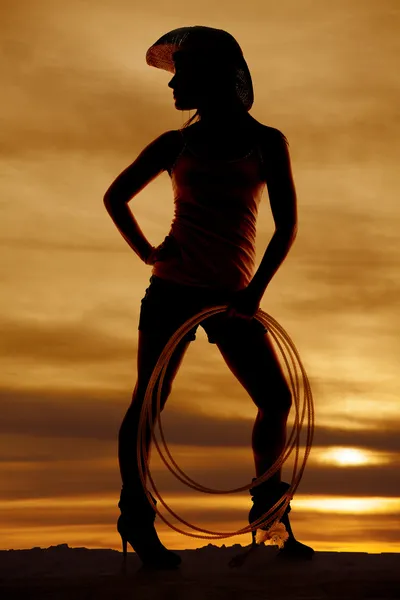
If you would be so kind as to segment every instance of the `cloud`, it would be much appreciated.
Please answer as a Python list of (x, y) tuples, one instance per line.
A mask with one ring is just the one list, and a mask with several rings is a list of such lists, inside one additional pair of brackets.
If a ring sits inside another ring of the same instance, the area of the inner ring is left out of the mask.
[(88, 324), (90, 316), (82, 315), (81, 319), (77, 319), (69, 323), (57, 320), (53, 322), (49, 319), (45, 321), (39, 320), (22, 321), (15, 319), (2, 319), (1, 328), (3, 337), (1, 354), (9, 359), (16, 358), (22, 362), (29, 360), (39, 363), (73, 364), (98, 362), (116, 362), (137, 351), (135, 338), (120, 337), (117, 333), (110, 333), (100, 329), (96, 323)]
[[(145, 47), (128, 46), (126, 50), (133, 53), (132, 60), (125, 63), (120, 24), (117, 31), (107, 31), (107, 21), (113, 18), (116, 10), (98, 6), (94, 12), (88, 5), (70, 3), (68, 11), (62, 11), (62, 19), (55, 6), (42, 1), (33, 8), (28, 3), (25, 7), (30, 16), (29, 20), (20, 18), (10, 5), (0, 59), (3, 68), (4, 106), (5, 126), (3, 130), (2, 155), (9, 160), (13, 156), (34, 158), (40, 153), (86, 153), (107, 155), (124, 152), (139, 153), (139, 147), (167, 129), (168, 115), (175, 111), (166, 79), (164, 102), (160, 99), (149, 81), (134, 65), (138, 59), (135, 50), (142, 53), (143, 72), (149, 69), (144, 60)], [(135, 12), (134, 24), (126, 28), (126, 41), (141, 37), (139, 28), (140, 12)], [(107, 47), (109, 54), (104, 54)]]
[[(75, 439), (83, 444), (102, 442), (107, 449), (112, 442), (116, 441), (120, 423), (129, 405), (130, 398), (123, 398), (123, 394), (119, 393), (116, 398), (107, 391), (100, 395), (56, 391), (14, 392), (3, 389), (0, 394), (3, 416), (0, 426), (0, 430), (3, 435), (27, 436), (39, 439), (43, 445), (46, 439), (52, 440), (59, 439), (59, 444), (62, 454), (57, 458), (68, 459), (62, 450), (64, 444)], [(187, 403), (187, 392), (174, 392), (174, 404), (167, 405), (161, 416), (164, 433), (169, 444), (203, 447), (224, 447), (248, 448), (251, 442), (251, 434), (256, 414), (249, 418), (231, 415), (219, 416), (208, 414), (195, 402)], [(372, 451), (399, 452), (398, 432), (399, 423), (391, 419), (379, 423), (376, 428), (362, 429), (361, 422), (358, 429), (335, 428), (317, 423), (315, 428), (313, 444), (319, 447), (342, 446), (367, 448)], [(8, 460), (11, 460), (8, 449)]]
[[(99, 446), (99, 458), (85, 458), (95, 454), (93, 445), (90, 441), (64, 438), (62, 450), (60, 438), (48, 439), (47, 452), (55, 455), (58, 460), (14, 461), (4, 461), (0, 463), (0, 496), (3, 500), (60, 497), (97, 497), (117, 495), (122, 487), (118, 465), (116, 440), (113, 448), (109, 445), (106, 458)], [(399, 460), (394, 457), (392, 463), (361, 467), (339, 467), (329, 464), (318, 466), (311, 458), (307, 464), (297, 491), (300, 495), (322, 496), (400, 497), (400, 490), (397, 477)], [(179, 467), (198, 484), (215, 489), (226, 490), (240, 487), (256, 476), (250, 444), (243, 448), (233, 447), (182, 446), (173, 444), (167, 435), (168, 448)], [(151, 474), (157, 486), (162, 492), (181, 495), (192, 492), (169, 471), (153, 448), (150, 465)], [(290, 481), (292, 477), (292, 456), (283, 468), (282, 480)], [(23, 438), (16, 437), (14, 441), (24, 443)], [(67, 455), (69, 449), (72, 458), (60, 458)], [(81, 456), (76, 457), (78, 448)], [(32, 446), (28, 441), (27, 450)], [(305, 454), (302, 450), (300, 458)], [(357, 444), (357, 439), (351, 443)]]

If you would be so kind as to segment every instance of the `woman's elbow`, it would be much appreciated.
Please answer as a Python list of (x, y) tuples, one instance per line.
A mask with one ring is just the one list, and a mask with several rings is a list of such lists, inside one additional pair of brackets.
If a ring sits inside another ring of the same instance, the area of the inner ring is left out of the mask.
[(106, 193), (103, 198), (103, 203), (107, 211), (110, 216), (113, 216), (120, 205), (121, 204), (116, 195), (106, 192)]
[(110, 216), (112, 215), (113, 211), (113, 207), (115, 207), (114, 203), (113, 205), (112, 203), (109, 196), (108, 195), (104, 195), (103, 199), (103, 203), (106, 210)]
[(110, 204), (112, 196), (113, 196), (112, 186), (110, 186), (105, 193), (103, 197), (103, 202), (106, 207), (109, 203)]
[(298, 226), (297, 222), (293, 223), (286, 223), (283, 225), (277, 227), (276, 229), (276, 233), (281, 236), (288, 239), (289, 240), (294, 241), (297, 235), (298, 230)]
[(121, 198), (120, 194), (116, 193), (115, 189), (109, 188), (106, 192), (103, 197), (103, 202), (106, 208), (108, 208), (114, 206), (114, 207), (123, 203), (123, 201)]

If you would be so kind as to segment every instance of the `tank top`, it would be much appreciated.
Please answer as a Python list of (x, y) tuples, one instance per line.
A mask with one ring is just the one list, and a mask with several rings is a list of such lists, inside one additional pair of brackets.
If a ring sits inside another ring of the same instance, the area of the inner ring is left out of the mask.
[(245, 157), (232, 160), (223, 160), (204, 158), (197, 155), (189, 148), (182, 130), (179, 130), (183, 138), (183, 147), (174, 164), (168, 171), (171, 178), (174, 198), (174, 216), (167, 239), (173, 251), (167, 253), (169, 257), (156, 262), (153, 266), (152, 274), (163, 279), (185, 285), (220, 290), (235, 291), (246, 287), (253, 276), (255, 265), (255, 254), (256, 224), (259, 204), (265, 184), (260, 167), (262, 156), (258, 143)]

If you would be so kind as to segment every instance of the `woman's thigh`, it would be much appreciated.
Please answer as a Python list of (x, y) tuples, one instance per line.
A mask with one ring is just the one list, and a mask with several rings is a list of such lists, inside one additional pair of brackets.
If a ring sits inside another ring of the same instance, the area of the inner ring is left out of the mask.
[[(143, 400), (151, 377), (155, 367), (169, 339), (169, 335), (165, 336), (155, 333), (139, 330), (138, 343), (137, 364), (138, 376), (135, 391), (135, 395), (140, 397)], [(161, 401), (162, 409), (172, 389), (172, 385), (190, 343), (187, 339), (182, 339), (175, 348), (173, 353), (168, 360), (168, 364), (163, 381)], [(156, 395), (154, 392), (153, 399), (154, 407), (156, 400)]]
[(255, 327), (253, 322), (248, 322), (231, 316), (227, 321), (228, 323), (224, 330), (224, 334), (216, 338), (215, 342), (224, 360), (231, 371), (248, 393), (258, 408), (270, 410), (288, 410), (291, 405), (291, 392), (279, 359), (268, 334), (263, 332), (260, 327)]
[[(176, 287), (152, 277), (151, 282), (141, 302), (141, 306), (139, 322), (137, 364), (138, 375), (134, 396), (143, 397), (147, 389), (150, 378), (159, 359), (161, 354), (175, 332), (187, 319), (189, 315), (187, 311), (186, 302), (180, 296)], [(173, 353), (170, 357), (163, 382), (162, 393), (163, 402), (165, 402), (171, 390), (172, 384), (191, 341), (195, 339), (196, 326), (188, 332), (175, 348)]]
[[(150, 285), (146, 290), (145, 295), (141, 301), (141, 307), (139, 321), (139, 330), (146, 332), (160, 338), (168, 340), (179, 327), (184, 324), (187, 319), (193, 315), (192, 307), (193, 301), (187, 290), (183, 287), (160, 279), (154, 276), (150, 277)], [(195, 333), (198, 326), (194, 326), (184, 337), (189, 341), (194, 341), (196, 337)]]
[[(232, 327), (237, 323), (237, 328), (241, 326), (243, 320), (235, 319), (233, 322), (231, 318), (228, 319), (225, 312), (220, 312), (206, 318), (200, 325), (205, 331), (207, 335), (209, 343), (216, 344), (218, 340), (228, 335)], [(262, 336), (269, 330), (258, 319), (253, 318), (251, 322), (245, 324), (245, 328), (251, 330), (248, 332), (250, 336)], [(217, 300), (211, 303), (216, 306), (229, 306), (229, 298), (217, 299)]]

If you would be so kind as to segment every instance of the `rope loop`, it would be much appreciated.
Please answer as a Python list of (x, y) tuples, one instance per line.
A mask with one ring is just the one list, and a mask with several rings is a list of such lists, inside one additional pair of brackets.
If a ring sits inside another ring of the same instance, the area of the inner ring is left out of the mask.
[[(160, 415), (162, 385), (170, 359), (181, 340), (194, 326), (211, 316), (226, 311), (229, 305), (219, 305), (206, 308), (190, 318), (177, 329), (164, 348), (155, 366), (149, 381), (139, 419), (137, 446), (138, 467), (143, 488), (151, 505), (164, 523), (177, 532), (187, 536), (204, 539), (222, 539), (253, 531), (259, 528), (262, 523), (263, 528), (281, 518), (288, 504), (293, 497), (301, 479), (311, 449), (314, 430), (314, 405), (309, 381), (294, 343), (279, 323), (259, 308), (254, 317), (267, 328), (277, 346), (287, 369), (289, 382), (296, 410), (296, 417), (290, 437), (282, 453), (267, 471), (253, 482), (231, 490), (212, 489), (195, 482), (179, 468), (168, 449), (163, 432)], [(163, 500), (152, 478), (147, 459), (145, 440), (146, 419), (147, 419), (155, 446), (163, 462), (176, 478), (197, 491), (212, 494), (229, 494), (248, 490), (269, 479), (286, 461), (296, 446), (291, 486), (269, 511), (265, 513), (257, 520), (243, 528), (232, 532), (215, 532), (197, 527), (178, 516)], [(179, 521), (192, 529), (210, 535), (201, 535), (182, 530), (170, 523), (158, 510), (146, 488), (145, 476), (142, 466), (142, 455), (148, 477), (153, 487), (154, 493), (166, 510)], [(156, 424), (158, 423), (164, 448), (173, 466), (167, 462), (157, 442), (152, 414), (152, 396), (158, 380)], [(297, 475), (296, 474), (299, 453), (300, 435), (306, 408), (308, 412), (307, 435), (305, 451), (302, 464)], [(304, 403), (300, 420), (299, 418), (299, 408), (301, 392), (302, 391)], [(274, 511), (284, 498), (286, 500), (275, 514)]]

